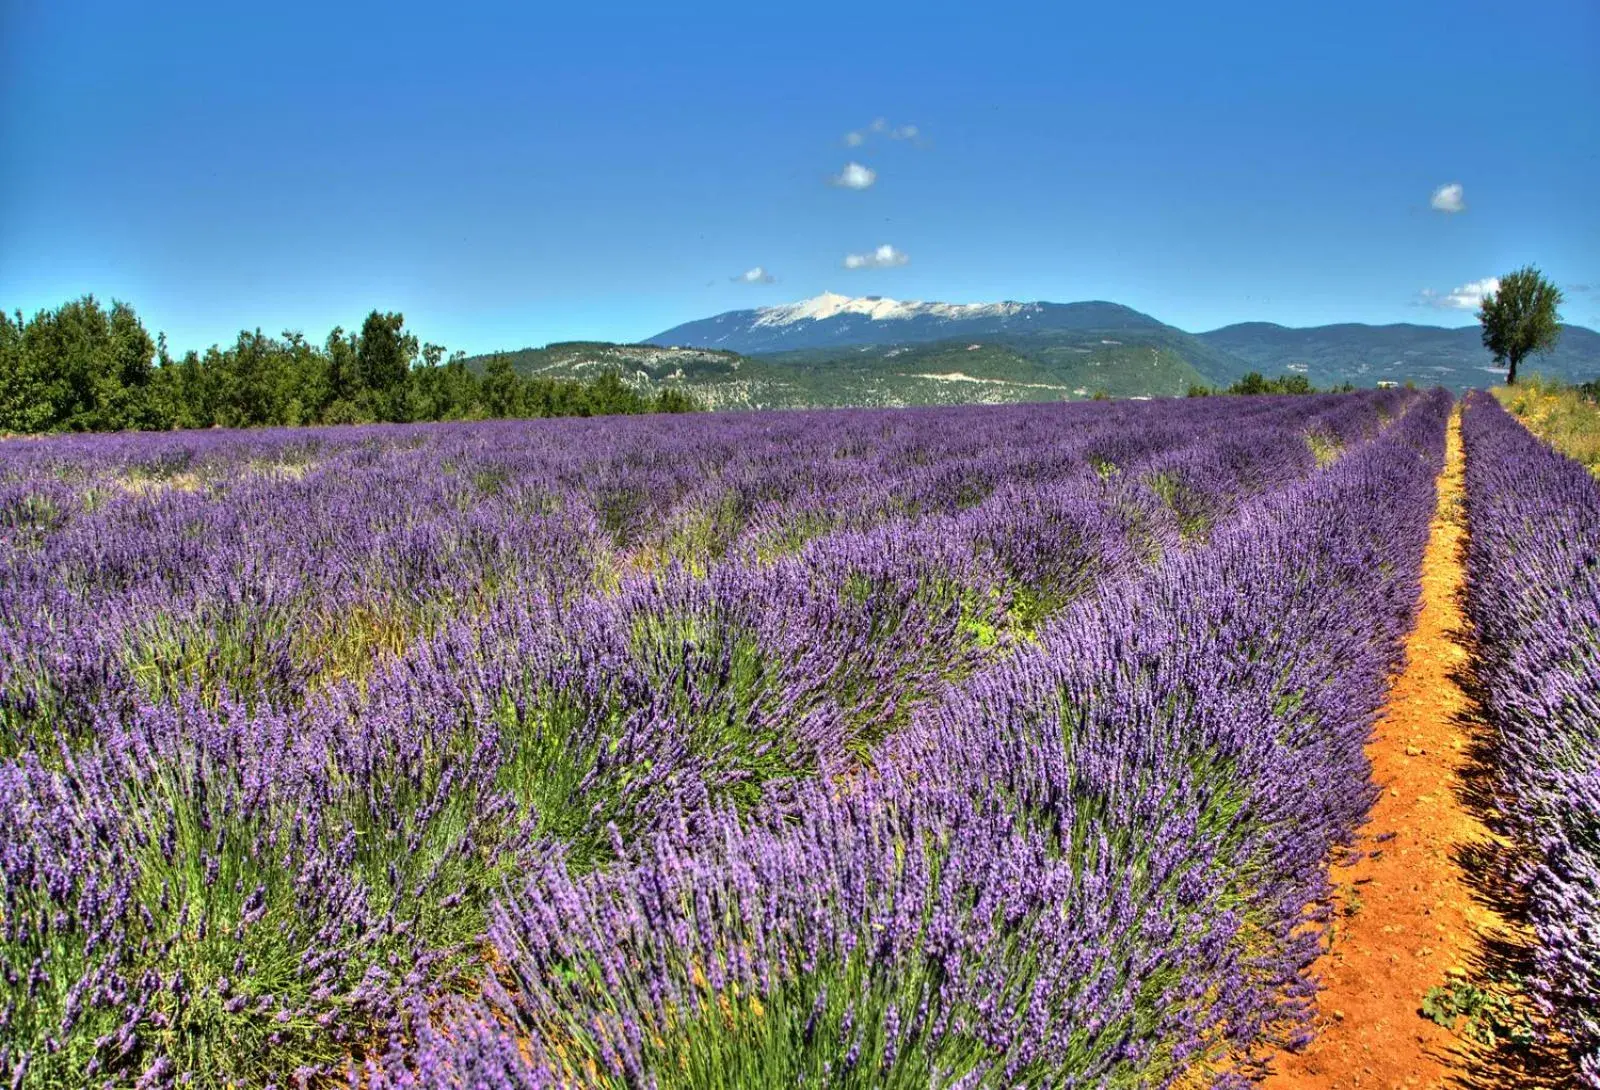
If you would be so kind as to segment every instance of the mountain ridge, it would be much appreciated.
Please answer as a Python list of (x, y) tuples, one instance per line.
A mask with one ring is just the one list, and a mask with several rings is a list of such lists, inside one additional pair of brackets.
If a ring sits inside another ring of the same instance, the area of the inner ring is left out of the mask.
[[(1197, 334), (1198, 339), (1249, 364), (1255, 370), (1288, 370), (1306, 375), (1315, 385), (1368, 384), (1384, 381), (1442, 384), (1457, 390), (1494, 383), (1504, 372), (1482, 346), (1479, 326), (1442, 327), (1411, 323), (1341, 323), (1308, 327), (1292, 327), (1263, 322), (1245, 322)], [(1526, 360), (1523, 374), (1537, 373), (1565, 381), (1580, 381), (1600, 375), (1600, 334), (1586, 327), (1566, 323), (1554, 349)]]
[(610, 370), (644, 395), (676, 388), (712, 409), (882, 407), (1073, 400), (1099, 395), (1126, 397), (1178, 396), (1205, 379), (1173, 351), (1148, 346), (1102, 345), (1098, 350), (1049, 348), (1027, 355), (1004, 345), (953, 340), (893, 346), (862, 346), (849, 350), (800, 350), (748, 357), (723, 350), (584, 342), (568, 342), (467, 358), (467, 366), (481, 373), (495, 356), (503, 357), (523, 377), (589, 381)]
[[(642, 343), (568, 342), (472, 357), (468, 365), (481, 370), (494, 355), (505, 356), (523, 376), (589, 380), (609, 370), (643, 394), (679, 389), (711, 409), (934, 405), (1182, 395), (1192, 386), (1225, 387), (1247, 373), (1304, 375), (1316, 388), (1408, 382), (1462, 389), (1493, 384), (1503, 375), (1482, 347), (1477, 326), (1344, 323), (1301, 328), (1254, 320), (1192, 334), (1127, 306), (1107, 301), (948, 303), (826, 293), (793, 303), (734, 311), (677, 326)], [(1572, 381), (1600, 375), (1600, 333), (1571, 324), (1554, 352), (1525, 363), (1524, 371)]]
[[(1225, 386), (1250, 371), (1305, 374), (1317, 386), (1409, 381), (1461, 389), (1488, 384), (1502, 373), (1480, 342), (1477, 325), (1449, 327), (1409, 323), (1368, 324), (1356, 322), (1300, 327), (1258, 321), (1236, 323), (1193, 334), (1128, 306), (1100, 299), (1066, 303), (1006, 300), (984, 303), (954, 303), (825, 293), (798, 302), (730, 311), (678, 325), (647, 339), (644, 344), (732, 351), (746, 356), (795, 358), (802, 352), (807, 363), (867, 348), (888, 348), (963, 339), (1004, 347), (1036, 362), (1111, 346), (1140, 346), (1173, 353), (1209, 383)], [(1569, 323), (1555, 350), (1529, 362), (1526, 370), (1573, 382), (1600, 374), (1600, 333)]]
[(881, 296), (849, 297), (826, 291), (817, 296), (787, 304), (730, 311), (675, 326), (643, 341), (657, 346), (717, 348), (749, 354), (886, 343), (914, 343), (958, 338), (970, 332), (987, 334), (1134, 328), (1176, 329), (1122, 304), (1101, 300), (1065, 303), (1005, 301), (986, 303), (950, 303), (915, 300), (903, 301)]

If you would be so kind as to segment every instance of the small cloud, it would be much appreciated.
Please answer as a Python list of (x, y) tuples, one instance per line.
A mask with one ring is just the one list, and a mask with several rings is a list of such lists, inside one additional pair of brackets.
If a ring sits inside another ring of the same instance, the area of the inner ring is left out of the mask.
[(1452, 214), (1464, 211), (1466, 207), (1464, 199), (1464, 186), (1460, 183), (1451, 183), (1440, 186), (1434, 190), (1430, 203), (1434, 210)]
[(859, 147), (866, 143), (869, 135), (883, 136), (891, 140), (916, 140), (920, 134), (920, 128), (913, 124), (891, 125), (886, 118), (879, 117), (865, 128), (846, 133), (843, 139), (847, 147)]
[(1595, 286), (1587, 283), (1575, 283), (1567, 285), (1567, 290), (1574, 293), (1588, 293), (1595, 290)]
[(901, 266), (909, 262), (908, 255), (889, 244), (882, 244), (871, 252), (863, 254), (848, 254), (843, 261), (843, 267), (848, 269), (879, 268)]
[(775, 282), (775, 277), (759, 265), (747, 270), (743, 273), (730, 278), (734, 282), (749, 284), (769, 284)]
[(839, 175), (833, 177), (833, 184), (841, 187), (859, 190), (868, 188), (875, 183), (877, 175), (875, 171), (858, 163), (852, 161), (845, 166)]
[(1495, 277), (1488, 277), (1459, 286), (1446, 293), (1441, 293), (1428, 289), (1422, 289), (1416, 304), (1443, 309), (1475, 310), (1486, 295), (1496, 292), (1499, 287), (1499, 280)]

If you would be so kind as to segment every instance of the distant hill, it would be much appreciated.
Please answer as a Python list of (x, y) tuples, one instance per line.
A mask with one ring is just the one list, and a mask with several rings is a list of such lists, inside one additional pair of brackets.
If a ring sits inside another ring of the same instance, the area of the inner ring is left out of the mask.
[(494, 355), (507, 355), (518, 373), (526, 378), (590, 379), (606, 371), (615, 371), (627, 376), (641, 375), (653, 381), (690, 378), (727, 378), (737, 373), (742, 358), (731, 352), (701, 349), (665, 348), (652, 345), (625, 345), (606, 342), (556, 342), (541, 348), (533, 348), (469, 357), (466, 361), (468, 367), (480, 373)]
[(865, 347), (893, 348), (920, 344), (958, 341), (1007, 346), (1020, 355), (1044, 360), (1116, 347), (1143, 346), (1174, 352), (1206, 377), (1233, 377), (1240, 363), (1185, 332), (1121, 304), (1099, 301), (1069, 303), (1011, 302), (965, 304), (899, 301), (878, 296), (854, 297), (825, 293), (798, 303), (732, 312), (674, 327), (648, 339), (647, 343), (725, 349), (752, 356), (809, 351), (814, 359), (841, 356), (840, 351)]
[[(1011, 346), (958, 340), (914, 345), (862, 346), (841, 350), (810, 349), (755, 356), (703, 349), (600, 343), (565, 343), (504, 353), (519, 375), (589, 380), (603, 371), (613, 371), (641, 392), (677, 387), (715, 409), (853, 406), (885, 407), (977, 403), (989, 404), (1084, 399), (1099, 393), (1119, 397), (1180, 395), (1204, 378), (1180, 355), (1163, 347), (1094, 342), (1091, 347), (1050, 344), (1047, 337), (1024, 351)], [(467, 365), (481, 373), (492, 356), (469, 357)]]
[(1091, 342), (1067, 344), (1042, 336), (1029, 340), (1017, 338), (989, 342), (960, 339), (917, 344), (865, 345), (846, 350), (801, 350), (756, 357), (751, 362), (785, 381), (802, 403), (836, 405), (909, 405), (1072, 400), (1102, 394), (1119, 397), (1180, 395), (1204, 377), (1178, 353), (1158, 345)]
[[(1405, 324), (1382, 326), (1347, 324), (1298, 329), (1266, 323), (1245, 323), (1194, 335), (1125, 306), (1109, 302), (952, 304), (824, 294), (798, 303), (732, 312), (674, 327), (638, 345), (569, 342), (505, 353), (521, 375), (584, 380), (613, 370), (641, 392), (680, 387), (711, 408), (782, 408), (854, 405), (887, 406), (1081, 399), (1102, 393), (1120, 397), (1181, 395), (1193, 384), (1225, 386), (1252, 370), (1271, 375), (1300, 373), (1320, 388), (1391, 381), (1464, 388), (1494, 384), (1502, 378), (1472, 327), (1453, 329)], [(1600, 376), (1600, 333), (1567, 325), (1557, 351), (1524, 364), (1524, 369), (1571, 381)], [(490, 356), (467, 361), (480, 370)]]
[[(1331, 386), (1349, 382), (1368, 387), (1379, 381), (1413, 381), (1421, 385), (1444, 385), (1458, 390), (1503, 381), (1504, 374), (1481, 344), (1479, 326), (1444, 328), (1411, 324), (1382, 325), (1342, 324), (1295, 329), (1262, 321), (1233, 325), (1198, 335), (1202, 341), (1264, 373), (1302, 372), (1317, 386)], [(1524, 360), (1520, 374), (1538, 373), (1570, 382), (1600, 377), (1600, 334), (1581, 326), (1566, 325), (1554, 352)]]

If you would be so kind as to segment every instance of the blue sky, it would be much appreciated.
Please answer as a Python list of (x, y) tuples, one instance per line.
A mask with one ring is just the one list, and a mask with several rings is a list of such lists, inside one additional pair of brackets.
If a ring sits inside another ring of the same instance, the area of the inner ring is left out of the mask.
[[(6, 0), (0, 7), (0, 307), (30, 311), (88, 292), (127, 300), (178, 349), (230, 341), (241, 327), (302, 330), (316, 339), (377, 307), (402, 310), (421, 337), (473, 352), (575, 338), (638, 339), (692, 318), (832, 291), (954, 301), (1112, 299), (1192, 330), (1255, 318), (1295, 325), (1343, 321), (1469, 323), (1471, 311), (1446, 306), (1451, 291), (1532, 260), (1568, 289), (1567, 319), (1600, 326), (1600, 9), (1593, 0), (1205, 3), (875, 5), (340, 4)], [(1436, 189), (1459, 183), (1463, 211), (1431, 208)], [(836, 184), (852, 162), (874, 173), (865, 188)], [(901, 264), (844, 265), (888, 245)], [(735, 281), (758, 266), (773, 282)]]

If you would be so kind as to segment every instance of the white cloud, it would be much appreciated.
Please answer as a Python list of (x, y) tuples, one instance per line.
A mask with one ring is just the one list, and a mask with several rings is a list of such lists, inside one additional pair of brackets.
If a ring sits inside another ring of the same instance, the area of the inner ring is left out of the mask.
[(843, 261), (843, 267), (850, 269), (893, 267), (904, 265), (910, 261), (908, 255), (889, 244), (882, 244), (871, 252), (863, 254), (848, 254)]
[(866, 143), (869, 135), (883, 136), (891, 140), (915, 140), (920, 134), (919, 127), (913, 124), (891, 125), (886, 118), (879, 117), (864, 129), (854, 130), (846, 133), (843, 139), (847, 147), (859, 147)]
[(743, 273), (729, 278), (736, 282), (747, 284), (769, 284), (775, 282), (775, 277), (762, 266), (758, 265), (747, 270)]
[(1418, 302), (1423, 305), (1447, 309), (1475, 310), (1480, 304), (1484, 296), (1498, 291), (1500, 281), (1495, 277), (1488, 277), (1459, 286), (1446, 293), (1441, 293), (1428, 289), (1422, 289)]
[(834, 184), (846, 188), (861, 190), (872, 186), (876, 180), (877, 175), (875, 171), (858, 163), (852, 161), (845, 166), (839, 175), (835, 176), (833, 180)]
[(1433, 192), (1431, 199), (1431, 207), (1435, 210), (1447, 213), (1458, 213), (1464, 211), (1466, 207), (1464, 199), (1464, 186), (1460, 183), (1449, 183), (1438, 187)]

